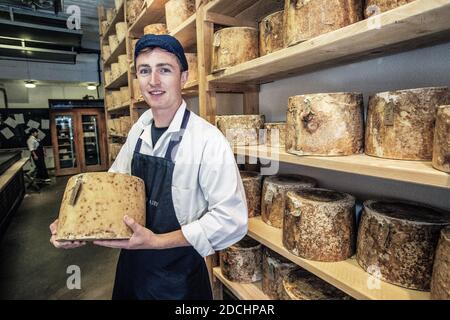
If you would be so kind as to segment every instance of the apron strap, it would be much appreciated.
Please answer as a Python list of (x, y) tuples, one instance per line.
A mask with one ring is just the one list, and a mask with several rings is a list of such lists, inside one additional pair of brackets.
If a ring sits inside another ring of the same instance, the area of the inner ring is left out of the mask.
[[(190, 111), (186, 108), (184, 113), (182, 122), (180, 130), (180, 132), (174, 135), (171, 139), (164, 158), (170, 161), (174, 161), (172, 160), (175, 159), (176, 154), (178, 150), (178, 147), (182, 139), (183, 134), (185, 129), (186, 129), (190, 116)], [(140, 137), (144, 131), (143, 129), (137, 141), (134, 152), (139, 153), (141, 148), (142, 143), (142, 139)]]
[(140, 137), (144, 131), (143, 129), (142, 131), (139, 135), (138, 141), (137, 141), (134, 152), (136, 153), (140, 153), (140, 151), (142, 143), (142, 139)]
[(188, 123), (190, 115), (190, 111), (186, 108), (185, 110), (181, 126), (179, 133), (175, 134), (174, 135), (171, 139), (165, 155), (165, 159), (172, 161), (174, 160), (178, 150), (178, 147), (182, 140), (183, 135)]

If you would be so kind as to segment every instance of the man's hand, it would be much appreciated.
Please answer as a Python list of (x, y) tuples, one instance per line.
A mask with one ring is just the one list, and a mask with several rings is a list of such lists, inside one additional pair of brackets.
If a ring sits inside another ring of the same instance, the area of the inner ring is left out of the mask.
[(33, 153), (33, 158), (34, 160), (38, 160), (38, 159), (37, 155)]
[(140, 249), (161, 249), (160, 242), (160, 237), (152, 232), (152, 231), (139, 224), (129, 217), (125, 215), (124, 220), (125, 224), (132, 229), (133, 233), (132, 237), (128, 240), (110, 240), (94, 241), (93, 243), (97, 245), (112, 248), (129, 249), (127, 250)]
[(83, 241), (56, 241), (57, 229), (58, 223), (58, 219), (56, 219), (50, 226), (51, 235), (50, 242), (57, 248), (67, 249), (71, 249), (83, 246), (87, 243)]

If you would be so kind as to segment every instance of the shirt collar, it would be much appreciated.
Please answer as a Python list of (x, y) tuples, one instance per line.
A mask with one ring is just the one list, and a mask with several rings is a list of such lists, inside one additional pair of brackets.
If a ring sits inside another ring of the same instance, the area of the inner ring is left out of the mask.
[[(176, 113), (169, 126), (167, 130), (168, 133), (179, 132), (181, 129), (182, 120), (187, 106), (185, 101), (183, 99), (181, 104)], [(142, 128), (146, 128), (147, 127), (152, 123), (153, 119), (153, 115), (151, 109), (150, 109), (143, 114), (141, 122)]]

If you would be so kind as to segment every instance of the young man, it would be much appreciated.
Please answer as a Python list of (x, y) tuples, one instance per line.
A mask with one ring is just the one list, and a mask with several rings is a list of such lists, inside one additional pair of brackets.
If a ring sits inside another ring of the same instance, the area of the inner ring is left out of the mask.
[(29, 150), (31, 154), (31, 158), (32, 158), (36, 167), (36, 178), (43, 180), (45, 182), (50, 182), (50, 181), (45, 162), (45, 154), (43, 146), (38, 138), (38, 129), (32, 128), (29, 132), (30, 135), (27, 141), (27, 145)]
[[(212, 299), (211, 290), (204, 258), (239, 241), (247, 232), (248, 215), (244, 189), (233, 153), (226, 139), (219, 130), (187, 109), (180, 92), (188, 77), (188, 65), (181, 44), (173, 37), (166, 35), (146, 35), (137, 42), (135, 53), (135, 65), (141, 91), (151, 109), (145, 112), (131, 129), (126, 142), (109, 171), (127, 173), (140, 177), (145, 181), (147, 197), (147, 226), (142, 226), (125, 216), (124, 221), (135, 232), (130, 240), (114, 241), (94, 241), (98, 245), (122, 249), (118, 263), (113, 294), (113, 299)], [(52, 235), (52, 242), (56, 247), (72, 248), (84, 243), (56, 243)], [(56, 234), (56, 223), (51, 226), (52, 234)]]

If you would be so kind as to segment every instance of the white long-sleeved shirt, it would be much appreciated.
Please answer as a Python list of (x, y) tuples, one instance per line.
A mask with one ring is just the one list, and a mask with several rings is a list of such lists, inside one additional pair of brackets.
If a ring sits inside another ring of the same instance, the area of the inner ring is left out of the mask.
[(29, 135), (31, 136), (27, 139), (27, 144), (29, 151), (36, 151), (39, 146), (39, 141), (33, 135)]
[[(197, 115), (191, 112), (188, 124), (177, 152), (172, 182), (172, 195), (175, 212), (184, 236), (200, 255), (204, 257), (226, 248), (243, 238), (247, 232), (248, 224), (248, 214), (245, 193), (233, 153), (227, 140), (218, 129)], [(139, 137), (143, 140), (140, 153), (160, 157), (164, 157), (167, 148), (172, 136), (179, 132), (186, 105), (184, 100), (166, 131), (152, 148), (151, 127), (153, 117), (151, 110), (146, 111), (133, 126), (129, 133), (126, 141), (109, 171), (131, 174), (131, 163), (136, 143)]]

